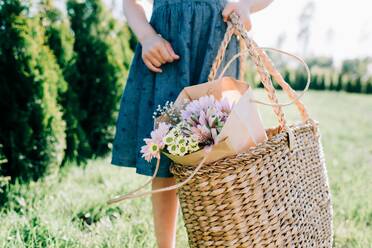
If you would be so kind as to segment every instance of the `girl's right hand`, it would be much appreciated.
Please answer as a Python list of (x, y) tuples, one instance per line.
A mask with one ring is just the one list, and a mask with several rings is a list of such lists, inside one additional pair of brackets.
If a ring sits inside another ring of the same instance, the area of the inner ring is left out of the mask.
[(147, 37), (141, 42), (142, 48), (142, 58), (145, 64), (151, 71), (156, 72), (162, 72), (161, 65), (167, 63), (173, 62), (175, 59), (179, 59), (179, 57), (174, 51), (171, 45), (168, 41), (164, 39), (158, 34), (154, 34), (148, 37)]

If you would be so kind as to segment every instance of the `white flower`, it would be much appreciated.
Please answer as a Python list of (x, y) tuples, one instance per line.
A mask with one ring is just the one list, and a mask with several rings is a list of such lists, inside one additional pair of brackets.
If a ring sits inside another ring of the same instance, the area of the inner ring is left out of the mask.
[(177, 155), (177, 145), (176, 144), (172, 144), (174, 145), (167, 146), (167, 149), (170, 154)]
[(174, 144), (176, 139), (175, 135), (173, 134), (175, 133), (170, 132), (169, 134), (168, 132), (168, 136), (167, 134), (163, 139), (164, 144), (169, 146), (170, 145)]
[(187, 147), (184, 145), (180, 144), (180, 146), (179, 144), (177, 148), (176, 152), (177, 150), (177, 155), (182, 156), (184, 156), (188, 151)]
[(178, 136), (176, 139), (176, 143), (179, 145), (185, 145), (186, 143), (186, 138), (182, 136)]
[(194, 139), (190, 137), (190, 138), (187, 139), (187, 147), (190, 152), (192, 152), (196, 151), (200, 149), (198, 142)]

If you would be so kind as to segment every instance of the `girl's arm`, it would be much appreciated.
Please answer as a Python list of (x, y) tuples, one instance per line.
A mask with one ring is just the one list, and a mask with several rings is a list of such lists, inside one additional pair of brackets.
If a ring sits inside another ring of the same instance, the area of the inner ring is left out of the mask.
[(265, 8), (273, 2), (273, 0), (246, 0), (247, 3), (251, 13), (254, 13), (259, 11)]
[(157, 34), (153, 28), (148, 22), (143, 7), (135, 0), (123, 0), (124, 14), (126, 17), (128, 24), (131, 28), (137, 37), (139, 42), (142, 46), (142, 58), (147, 67), (151, 70), (155, 72), (160, 72), (162, 71), (160, 67), (163, 63), (172, 62), (180, 57), (173, 51), (170, 43)]
[(252, 27), (252, 25), (250, 17), (251, 14), (259, 11), (265, 8), (273, 2), (273, 0), (230, 0), (226, 5), (222, 13), (225, 22), (227, 21), (230, 14), (234, 11), (238, 14), (242, 22), (247, 30), (250, 30)]
[(128, 24), (131, 28), (137, 37), (137, 38), (141, 44), (142, 44), (145, 38), (156, 34), (155, 30), (152, 27), (148, 22), (143, 8), (137, 1), (131, 0), (123, 0), (123, 2), (124, 14), (127, 20)]

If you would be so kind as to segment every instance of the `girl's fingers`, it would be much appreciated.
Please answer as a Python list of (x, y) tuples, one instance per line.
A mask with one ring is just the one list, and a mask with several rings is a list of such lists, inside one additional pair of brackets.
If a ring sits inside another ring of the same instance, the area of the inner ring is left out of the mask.
[(252, 27), (252, 23), (250, 19), (249, 18), (247, 19), (243, 22), (245, 27), (247, 31), (250, 31)]
[(235, 6), (236, 8), (235, 4), (229, 3), (228, 3), (223, 10), (222, 15), (225, 22), (227, 22), (230, 14), (236, 9)]
[(235, 3), (228, 3), (225, 7), (222, 13), (223, 18), (225, 22), (227, 22), (229, 17), (232, 13), (232, 12), (236, 12), (247, 31), (251, 30), (252, 26), (252, 23), (250, 17), (250, 12), (246, 10), (239, 5)]
[(145, 59), (143, 60), (145, 64), (151, 71), (156, 72), (162, 72), (162, 71), (161, 69), (154, 66), (148, 59)]
[(159, 57), (161, 56), (156, 56), (156, 53), (154, 52), (152, 52), (146, 56), (146, 60), (147, 58), (151, 63), (153, 65), (157, 67), (159, 67), (163, 64), (158, 60), (160, 60)]
[(176, 54), (173, 49), (170, 43), (169, 42), (165, 42), (165, 46), (168, 52), (172, 57), (174, 59), (178, 59), (180, 58), (179, 55)]
[(242, 22), (244, 26), (247, 31), (250, 31), (252, 27), (252, 23), (251, 21), (249, 12), (244, 12), (246, 13), (238, 13), (240, 17), (241, 21)]
[(176, 59), (179, 59), (179, 57), (174, 51), (169, 42), (164, 39), (160, 37), (156, 36), (156, 39), (152, 38), (150, 41), (150, 39), (145, 42), (143, 42), (142, 58), (145, 64), (151, 71), (158, 72), (162, 72), (161, 65), (166, 63), (168, 62), (172, 62)]
[[(158, 68), (162, 63), (163, 65), (166, 61), (162, 56), (160, 52), (161, 47), (159, 47), (161, 46), (157, 47), (150, 51), (150, 57), (151, 57), (155, 60), (155, 64), (153, 65), (156, 65)], [(157, 64), (160, 63), (160, 65)]]
[(166, 43), (164, 43), (164, 45), (160, 48), (159, 53), (160, 51), (160, 54), (165, 61), (168, 62), (173, 62), (174, 59), (173, 58), (169, 52), (166, 46)]

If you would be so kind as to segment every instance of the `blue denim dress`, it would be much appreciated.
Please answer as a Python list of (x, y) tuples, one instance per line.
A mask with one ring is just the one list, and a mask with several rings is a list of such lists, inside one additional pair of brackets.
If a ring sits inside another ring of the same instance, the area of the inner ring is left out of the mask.
[[(158, 105), (164, 105), (166, 101), (174, 101), (184, 87), (206, 82), (211, 68), (228, 25), (222, 19), (222, 12), (227, 0), (154, 0), (153, 11), (149, 22), (157, 33), (161, 34), (163, 38), (170, 42), (174, 50), (181, 58), (161, 66), (163, 72), (157, 73), (150, 71), (144, 63), (141, 57), (141, 45), (137, 43), (131, 65), (126, 84), (121, 100), (119, 113), (116, 125), (116, 130), (113, 145), (111, 164), (121, 166), (136, 168), (136, 173), (144, 175), (153, 175), (156, 163), (155, 158), (149, 163), (141, 157), (140, 149), (144, 144), (143, 139), (149, 136), (153, 128), (152, 114)], [(235, 54), (239, 52), (239, 43), (234, 35), (227, 48), (225, 56), (221, 66), (218, 71), (219, 72), (228, 60)], [(160, 168), (156, 177), (172, 177), (170, 170), (171, 161), (162, 154)], [(239, 60), (235, 60), (224, 74), (239, 78)]]

